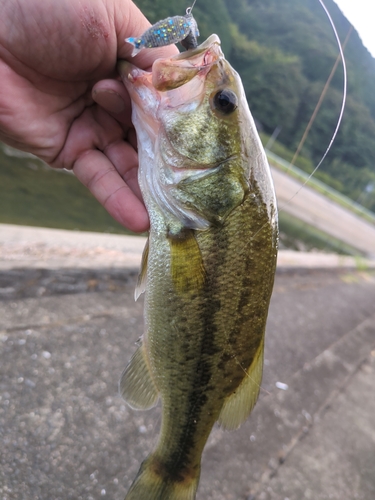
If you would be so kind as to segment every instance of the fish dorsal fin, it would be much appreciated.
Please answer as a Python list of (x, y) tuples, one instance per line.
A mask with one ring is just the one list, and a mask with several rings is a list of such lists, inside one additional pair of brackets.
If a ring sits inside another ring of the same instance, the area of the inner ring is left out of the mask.
[(137, 285), (136, 286), (134, 296), (136, 302), (141, 294), (145, 292), (147, 281), (147, 271), (149, 251), (149, 238), (148, 238), (145, 245), (142, 255), (140, 271), (138, 277)]
[(243, 380), (239, 386), (225, 401), (218, 420), (219, 425), (228, 430), (233, 430), (238, 428), (248, 417), (256, 403), (259, 393), (263, 369), (263, 361), (264, 341), (262, 340), (254, 359), (248, 370)]
[(189, 229), (183, 229), (176, 234), (169, 234), (168, 239), (170, 244), (171, 266), (171, 272), (173, 284), (178, 293), (198, 292), (202, 288), (205, 281), (205, 270), (200, 249), (193, 230)]
[(158, 398), (158, 391), (153, 379), (149, 365), (146, 350), (143, 343), (141, 344), (133, 356), (122, 374), (119, 385), (120, 393), (129, 406), (135, 409), (148, 409), (153, 407), (156, 405)]

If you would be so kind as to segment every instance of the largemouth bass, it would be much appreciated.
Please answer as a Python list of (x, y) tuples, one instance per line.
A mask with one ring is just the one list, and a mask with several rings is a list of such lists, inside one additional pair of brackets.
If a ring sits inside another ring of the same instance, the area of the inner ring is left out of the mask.
[(235, 429), (247, 418), (257, 400), (262, 374), (265, 325), (274, 278), (277, 250), (277, 215), (274, 191), (266, 158), (248, 107), (240, 78), (225, 59), (217, 36), (213, 35), (200, 46), (170, 59), (155, 61), (151, 72), (145, 72), (124, 61), (119, 63), (119, 71), (132, 100), (134, 125), (137, 131), (140, 164), (139, 181), (150, 218), (149, 240), (144, 252), (136, 296), (145, 291), (145, 332), (141, 344), (123, 374), (120, 383), (121, 393), (130, 406), (137, 409), (151, 408), (161, 397), (162, 417), (160, 436), (155, 451), (143, 462), (125, 500), (194, 500), (199, 479), (202, 452), (215, 421), (227, 429)]

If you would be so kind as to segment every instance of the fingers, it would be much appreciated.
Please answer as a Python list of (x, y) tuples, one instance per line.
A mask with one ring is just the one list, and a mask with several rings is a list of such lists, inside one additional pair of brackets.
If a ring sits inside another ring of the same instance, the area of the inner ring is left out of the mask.
[(114, 117), (118, 122), (122, 124), (124, 129), (127, 133), (127, 141), (136, 152), (137, 150), (137, 137), (131, 119), (131, 102), (129, 94), (121, 81), (110, 79), (98, 81), (93, 87), (92, 94), (94, 101)]
[(92, 94), (93, 100), (114, 117), (118, 122), (122, 124), (124, 129), (127, 134), (127, 141), (136, 152), (137, 150), (137, 138), (131, 119), (131, 103), (129, 94), (121, 81), (110, 79), (98, 81), (93, 87)]
[(100, 105), (109, 112), (116, 115), (122, 113), (125, 109), (126, 106), (123, 97), (115, 91), (108, 89), (101, 89), (99, 84), (97, 89), (93, 89), (93, 93), (92, 94), (94, 101)]
[(111, 143), (104, 151), (104, 153), (115, 167), (119, 174), (139, 200), (143, 201), (143, 199), (138, 182), (138, 156), (135, 150), (128, 142), (118, 141), (119, 142)]
[(126, 128), (132, 127), (131, 118), (131, 101), (128, 93), (122, 82), (114, 79), (106, 79), (100, 81), (95, 84), (92, 90), (92, 96), (95, 102), (108, 112), (110, 113)]
[[(103, 153), (97, 150), (90, 150), (81, 156), (75, 163), (73, 170), (78, 179), (83, 183), (114, 218), (122, 225), (135, 232), (143, 232), (147, 230), (149, 226), (149, 221), (147, 212), (142, 202), (139, 198), (139, 188), (136, 196), (130, 186), (126, 183), (109, 158)], [(122, 161), (122, 169), (120, 169), (134, 187), (135, 180), (134, 169), (131, 165), (135, 158), (130, 158), (130, 167), (125, 165), (126, 162)], [(120, 155), (120, 149), (115, 148), (111, 151), (106, 153), (114, 158)]]
[[(71, 127), (63, 149), (52, 165), (67, 168), (72, 168), (77, 177), (119, 223), (136, 232), (142, 232), (148, 229), (149, 224), (147, 212), (143, 204), (141, 195), (137, 180), (138, 157), (135, 150), (130, 143), (124, 140), (127, 130), (103, 109), (98, 106), (93, 106), (82, 113)], [(127, 114), (131, 114), (129, 108)], [(122, 112), (126, 115), (126, 110)]]

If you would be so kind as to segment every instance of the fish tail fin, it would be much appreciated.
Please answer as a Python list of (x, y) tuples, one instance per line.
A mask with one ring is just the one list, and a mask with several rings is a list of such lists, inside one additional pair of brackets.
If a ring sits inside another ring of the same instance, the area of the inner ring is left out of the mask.
[(139, 471), (124, 500), (194, 500), (199, 481), (200, 471), (200, 466), (197, 467), (198, 470), (174, 474), (167, 471), (157, 458), (153, 454), (143, 462)]
[(133, 57), (137, 54), (144, 48), (144, 44), (142, 39), (141, 38), (129, 37), (130, 38), (126, 38), (125, 41), (130, 44), (133, 45), (133, 50), (131, 56)]

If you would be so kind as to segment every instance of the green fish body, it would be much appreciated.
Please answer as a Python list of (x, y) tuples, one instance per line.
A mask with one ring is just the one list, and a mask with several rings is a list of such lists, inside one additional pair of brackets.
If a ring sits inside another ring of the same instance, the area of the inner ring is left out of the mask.
[(247, 418), (257, 400), (262, 375), (265, 326), (275, 273), (277, 250), (277, 215), (275, 197), (267, 161), (249, 111), (240, 78), (223, 56), (218, 37), (214, 35), (197, 48), (169, 59), (155, 61), (151, 74), (124, 62), (119, 63), (120, 73), (132, 99), (134, 123), (139, 141), (140, 183), (150, 218), (149, 242), (145, 248), (136, 296), (145, 291), (145, 333), (140, 346), (122, 375), (119, 389), (132, 408), (145, 409), (154, 406), (160, 396), (162, 404), (162, 419), (160, 435), (155, 451), (143, 462), (125, 500), (194, 500), (198, 484), (202, 452), (215, 421), (227, 429), (235, 429)]

